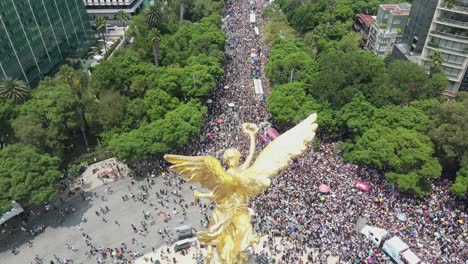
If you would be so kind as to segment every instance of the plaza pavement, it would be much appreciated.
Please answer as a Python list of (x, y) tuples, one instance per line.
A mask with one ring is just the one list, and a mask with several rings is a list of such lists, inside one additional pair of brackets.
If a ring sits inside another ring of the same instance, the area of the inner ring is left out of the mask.
[[(182, 225), (189, 225), (199, 230), (203, 230), (200, 225), (201, 214), (199, 208), (194, 206), (188, 207), (186, 220), (181, 223), (181, 213), (174, 217), (168, 223), (164, 223), (162, 216), (158, 217), (156, 213), (160, 210), (172, 212), (174, 207), (178, 208), (170, 198), (169, 209), (163, 208), (158, 203), (154, 192), (168, 188), (163, 182), (163, 177), (151, 178), (156, 182), (149, 191), (150, 196), (146, 204), (134, 200), (123, 201), (121, 197), (126, 194), (130, 197), (130, 192), (137, 194), (140, 190), (139, 185), (148, 185), (146, 178), (136, 178), (136, 183), (132, 186), (131, 179), (126, 177), (116, 181), (112, 179), (98, 179), (96, 175), (100, 172), (110, 170), (110, 166), (118, 162), (114, 159), (110, 159), (89, 166), (85, 173), (81, 176), (85, 183), (82, 187), (85, 191), (86, 197), (92, 197), (84, 201), (78, 194), (56, 205), (60, 208), (71, 206), (76, 209), (75, 215), (67, 215), (62, 223), (58, 222), (58, 210), (52, 210), (28, 223), (26, 227), (28, 229), (35, 224), (47, 224), (45, 231), (35, 237), (24, 234), (19, 230), (0, 242), (0, 264), (22, 264), (35, 263), (34, 259), (37, 254), (47, 264), (57, 256), (62, 259), (65, 257), (73, 260), (75, 264), (80, 263), (86, 264), (97, 263), (96, 257), (87, 257), (84, 252), (89, 250), (82, 235), (86, 233), (91, 237), (93, 245), (104, 248), (119, 248), (123, 241), (131, 251), (142, 251), (144, 256), (136, 259), (135, 263), (148, 263), (145, 259), (157, 259), (164, 263), (172, 263), (173, 257), (180, 263), (196, 263), (194, 256), (199, 254), (206, 255), (206, 248), (192, 247), (184, 257), (180, 252), (175, 253), (173, 245), (169, 246), (170, 254), (165, 253), (167, 259), (161, 261), (161, 250), (167, 251), (168, 247), (157, 232), (166, 227), (171, 230)], [(154, 225), (150, 225), (148, 221), (148, 235), (142, 236), (134, 233), (130, 224), (140, 227), (140, 221), (144, 220), (143, 211), (149, 210), (156, 220)], [(181, 192), (184, 198), (189, 203), (193, 202), (193, 196), (188, 184), (183, 184)], [(267, 236), (263, 236), (255, 248), (255, 252), (260, 252), (269, 248), (263, 249), (263, 241), (267, 241)], [(99, 208), (109, 206), (110, 212), (102, 215)], [(330, 257), (327, 263), (338, 263), (338, 259)], [(14, 247), (18, 248), (19, 254), (15, 255), (10, 251)], [(107, 195), (105, 191), (109, 186), (114, 193)], [(75, 247), (76, 252), (66, 248), (66, 244)], [(129, 169), (125, 166), (119, 163), (125, 174)], [(32, 240), (34, 246), (28, 247), (27, 240)], [(219, 263), (215, 254), (212, 263)], [(82, 216), (88, 220), (84, 224), (81, 220)], [(137, 244), (132, 244), (132, 238), (138, 240)], [(105, 263), (112, 263), (112, 259), (108, 258)], [(102, 217), (107, 218), (107, 223), (102, 222)], [(171, 238), (175, 239), (175, 232), (172, 232)], [(96, 210), (100, 213), (99, 217), (95, 214)], [(114, 224), (117, 219), (119, 225)], [(275, 238), (278, 244), (280, 239)], [(70, 186), (76, 186), (75, 182)], [(104, 197), (106, 201), (100, 198)], [(303, 259), (306, 262), (305, 255)]]
[[(101, 181), (95, 178), (91, 184), (87, 178), (89, 186), (84, 189), (92, 189), (91, 185), (98, 188), (85, 192), (86, 196), (94, 198), (84, 201), (79, 195), (59, 205), (59, 209), (70, 205), (76, 209), (75, 215), (68, 215), (62, 223), (58, 223), (58, 211), (52, 210), (28, 223), (26, 229), (35, 224), (47, 224), (45, 231), (35, 237), (27, 236), (19, 230), (8, 237), (0, 241), (0, 264), (21, 264), (35, 263), (33, 258), (37, 255), (43, 259), (45, 263), (49, 263), (55, 253), (62, 260), (65, 256), (77, 263), (97, 263), (95, 257), (87, 258), (84, 253), (89, 250), (82, 235), (83, 231), (92, 238), (92, 242), (96, 247), (111, 248), (117, 248), (123, 242), (133, 251), (139, 250), (145, 253), (152, 250), (152, 246), (159, 249), (164, 243), (157, 231), (166, 227), (171, 230), (182, 225), (190, 225), (200, 230), (200, 210), (194, 206), (188, 208), (186, 221), (180, 222), (181, 213), (174, 217), (168, 223), (164, 223), (163, 218), (156, 215), (159, 210), (172, 212), (174, 206), (181, 210), (170, 198), (169, 209), (163, 208), (157, 202), (155, 192), (168, 187), (163, 184), (163, 177), (154, 178), (155, 183), (149, 191), (150, 196), (146, 205), (139, 201), (135, 202), (131, 199), (124, 202), (121, 197), (126, 194), (130, 196), (129, 186), (131, 186), (130, 179), (126, 178), (97, 187)], [(140, 227), (140, 221), (144, 220), (143, 210), (150, 211), (156, 220), (154, 225), (148, 224), (148, 235), (142, 236), (134, 233), (130, 224)], [(189, 203), (193, 201), (193, 196), (188, 184), (184, 184), (181, 191), (185, 200)], [(143, 178), (133, 186), (131, 191), (135, 194), (139, 193), (138, 185), (143, 184), (149, 185)], [(110, 212), (98, 217), (95, 213), (101, 207), (109, 206)], [(65, 247), (66, 243), (78, 249), (75, 253)], [(106, 187), (110, 187), (114, 192), (108, 196), (105, 192)], [(11, 251), (14, 246), (19, 250), (19, 255), (14, 255)], [(132, 238), (136, 239), (140, 245), (132, 245)], [(33, 245), (30, 249), (27, 242), (29, 239), (33, 241)], [(85, 224), (80, 221), (82, 216), (88, 220)], [(103, 201), (99, 196), (104, 196), (108, 201)], [(107, 223), (102, 222), (102, 216), (107, 219)], [(115, 225), (116, 219), (121, 226)], [(106, 263), (112, 263), (109, 257)], [(95, 192), (99, 197), (94, 197)], [(151, 207), (150, 203), (156, 206)]]

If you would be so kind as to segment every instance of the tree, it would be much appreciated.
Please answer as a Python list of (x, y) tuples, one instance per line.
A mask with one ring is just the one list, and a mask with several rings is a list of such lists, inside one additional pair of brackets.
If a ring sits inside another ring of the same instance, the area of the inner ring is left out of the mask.
[(440, 71), (440, 66), (441, 66), (443, 62), (442, 53), (439, 51), (433, 51), (428, 57), (427, 64), (428, 62), (429, 68), (429, 77), (433, 77), (431, 76), (436, 72)]
[(95, 129), (99, 131), (100, 130), (105, 132), (111, 130), (115, 128), (120, 128), (126, 114), (126, 110), (128, 99), (127, 97), (123, 96), (118, 92), (110, 90), (101, 93), (97, 99), (91, 104), (89, 108), (90, 112), (90, 122)]
[(14, 108), (14, 104), (13, 101), (0, 99), (0, 150), (8, 144), (14, 141), (14, 131), (11, 125), (11, 121), (13, 120), (16, 115), (16, 112)]
[(151, 90), (148, 90), (144, 100), (144, 104), (147, 110), (147, 115), (151, 121), (155, 121), (161, 119), (165, 117), (166, 113), (177, 108), (179, 104), (179, 100), (175, 97), (172, 97), (164, 91), (160, 89), (155, 89)]
[(361, 92), (359, 92), (353, 97), (352, 101), (342, 107), (338, 114), (338, 122), (340, 122), (342, 128), (352, 133), (353, 136), (356, 137), (362, 136), (362, 134), (370, 128), (376, 108), (370, 103), (369, 103)]
[[(291, 126), (297, 123), (305, 117), (311, 114), (304, 112), (309, 112), (303, 109), (308, 101), (313, 101), (313, 98), (307, 98), (305, 91), (304, 83), (300, 82), (293, 82), (289, 83), (275, 86), (270, 96), (267, 98), (268, 108), (272, 115), (275, 121), (282, 125)], [(316, 108), (315, 111), (319, 108), (317, 103), (315, 103)], [(310, 108), (311, 112), (314, 110)], [(310, 105), (307, 105), (309, 109)]]
[(161, 64), (166, 66), (171, 65), (177, 65), (181, 67), (187, 65), (187, 59), (192, 56), (198, 56), (199, 54), (203, 54), (217, 58), (219, 62), (222, 62), (224, 58), (224, 52), (225, 38), (224, 34), (215, 23), (221, 20), (220, 15), (212, 15), (208, 18), (204, 18), (200, 23), (195, 23), (185, 22), (181, 25), (180, 25), (175, 33), (171, 35), (165, 34), (161, 40)]
[(326, 21), (330, 17), (325, 13), (324, 13), (326, 6), (318, 3), (308, 4), (303, 5), (294, 11), (291, 21), (292, 27), (300, 33), (304, 34), (309, 31), (314, 29), (317, 25), (321, 24)]
[(6, 77), (0, 81), (0, 97), (7, 99), (13, 100), (15, 103), (20, 104), (27, 100), (29, 98), (31, 91), (29, 87), (24, 81), (11, 78), (12, 77)]
[(335, 17), (336, 0), (328, 0), (328, 9), (329, 17), (327, 22), (327, 26), (329, 26), (334, 21)]
[(380, 58), (371, 53), (359, 50), (354, 52), (331, 51), (326, 53), (321, 53), (318, 60), (319, 69), (318, 73), (314, 75), (308, 92), (321, 101), (328, 101), (333, 109), (338, 109), (351, 101), (356, 92), (360, 91), (367, 96), (371, 96), (380, 92), (374, 85), (370, 85), (376, 78), (385, 73), (385, 65)]
[(37, 205), (53, 201), (56, 197), (57, 193), (58, 181), (62, 176), (59, 170), (60, 160), (47, 154), (42, 154), (34, 147), (30, 145), (14, 144), (6, 147), (0, 150), (0, 215), (10, 209), (11, 201), (15, 200), (24, 206)]
[(439, 157), (448, 165), (452, 165), (452, 167), (457, 167), (461, 164), (468, 163), (468, 97), (466, 92), (461, 92), (457, 100), (453, 100), (442, 103), (436, 102), (430, 112), (431, 118), (429, 135), (435, 143), (438, 151)]
[(186, 3), (187, 5), (187, 0), (179, 0), (179, 21), (182, 22), (184, 18)]
[(150, 123), (128, 133), (118, 134), (114, 135), (108, 142), (109, 148), (120, 158), (129, 162), (140, 159), (145, 159), (151, 156), (161, 155), (186, 144), (194, 136), (198, 134), (203, 123), (203, 118), (206, 113), (206, 107), (190, 102), (186, 104), (181, 104), (175, 109), (166, 113), (165, 117)]
[(315, 28), (314, 30), (307, 32), (304, 36), (304, 43), (308, 46), (312, 47), (312, 55), (314, 59), (316, 59), (318, 54), (319, 46), (319, 42), (321, 37), (318, 28)]
[(421, 99), (426, 98), (427, 92), (427, 86), (428, 78), (424, 68), (409, 61), (394, 60), (388, 67), (388, 73), (391, 81), (391, 85), (393, 85), (398, 88), (399, 91), (407, 94), (410, 100), (417, 99)]
[(386, 173), (386, 178), (389, 183), (397, 186), (404, 191), (412, 192), (421, 195), (426, 194), (430, 191), (431, 186), (428, 180), (440, 177), (442, 168), (438, 162), (433, 156), (434, 150), (433, 145), (429, 137), (418, 132), (401, 127), (394, 128), (377, 125), (366, 131), (361, 137), (357, 139), (355, 144), (347, 143), (343, 145), (345, 159), (360, 164), (371, 165), (382, 168), (389, 168), (390, 172)]
[(46, 80), (40, 83), (39, 87), (35, 89), (30, 100), (29, 100), (18, 108), (18, 115), (12, 122), (12, 126), (18, 139), (22, 143), (34, 145), (44, 152), (51, 153), (60, 157), (64, 152), (67, 140), (74, 131), (79, 129), (79, 117), (76, 112), (76, 106), (78, 102), (77, 96), (71, 92), (68, 86), (60, 82)]
[(268, 20), (265, 26), (264, 31), (263, 37), (262, 41), (271, 47), (277, 38), (281, 38), (294, 39), (296, 35), (295, 31), (290, 25), (283, 13), (279, 10), (270, 15), (274, 16)]
[(306, 48), (303, 43), (297, 42), (286, 39), (284, 40), (278, 40), (272, 48), (270, 58), (265, 67), (265, 71), (267, 76), (270, 80), (271, 85), (274, 87), (275, 85), (282, 84), (293, 81), (306, 81), (318, 70), (315, 62), (312, 58), (311, 54), (308, 53)]
[(426, 134), (428, 130), (429, 124), (429, 119), (428, 115), (421, 110), (412, 106), (408, 106), (404, 107), (400, 106), (387, 106), (380, 108), (375, 111), (371, 122), (373, 126), (379, 125), (393, 128), (398, 127), (402, 127), (411, 130)]
[(434, 95), (440, 94), (443, 91), (447, 89), (448, 85), (448, 80), (446, 74), (442, 71), (438, 71), (440, 72), (433, 73), (431, 77), (428, 82), (428, 85), (430, 93)]
[(146, 21), (149, 26), (150, 27), (154, 28), (160, 26), (163, 21), (163, 17), (162, 8), (158, 1), (154, 1), (154, 3), (150, 5), (145, 9), (145, 13)]
[(106, 20), (105, 17), (101, 16), (97, 16), (95, 19), (95, 21), (96, 31), (101, 34), (102, 38), (103, 38), (104, 44), (105, 52), (107, 52), (107, 47), (106, 43), (105, 34), (107, 30)]
[(161, 35), (158, 29), (154, 28), (152, 28), (150, 32), (150, 36), (149, 36), (153, 45), (153, 53), (155, 66), (159, 67), (159, 63), (160, 47)]
[(466, 197), (468, 193), (468, 165), (465, 165), (457, 172), (455, 181), (451, 188), (452, 191), (457, 195), (461, 197)]
[(118, 19), (121, 24), (122, 29), (123, 27), (124, 37), (125, 43), (127, 43), (127, 40), (125, 31), (125, 25), (129, 18), (127, 12), (126, 14), (123, 10), (119, 10), (116, 14), (116, 18)]
[(89, 149), (88, 141), (86, 133), (86, 122), (85, 113), (86, 105), (90, 100), (90, 96), (87, 90), (87, 79), (81, 71), (74, 69), (67, 65), (63, 65), (60, 69), (58, 76), (59, 79), (65, 82), (68, 86), (71, 92), (76, 95), (78, 101), (76, 105), (76, 112), (79, 118), (79, 124), (80, 130), (82, 134), (86, 149)]

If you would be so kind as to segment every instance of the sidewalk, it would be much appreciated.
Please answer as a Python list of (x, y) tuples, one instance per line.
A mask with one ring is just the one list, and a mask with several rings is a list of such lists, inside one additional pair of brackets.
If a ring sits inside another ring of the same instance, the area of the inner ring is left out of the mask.
[[(145, 264), (150, 263), (145, 261), (145, 258), (150, 259), (152, 258), (154, 261), (158, 260), (162, 263), (173, 263), (173, 258), (175, 258), (178, 263), (188, 264), (191, 263), (196, 263), (196, 256), (199, 254), (206, 256), (207, 251), (206, 248), (200, 248), (198, 242), (195, 238), (189, 239), (194, 242), (196, 246), (191, 246), (187, 251), (187, 253), (184, 257), (181, 252), (175, 253), (174, 250), (174, 245), (170, 246), (163, 246), (155, 250), (155, 253), (151, 252), (146, 254), (140, 258), (136, 259), (135, 264)], [(268, 247), (263, 248), (263, 243), (268, 241), (268, 236), (263, 236), (258, 244), (254, 247), (254, 252), (258, 253), (264, 251), (271, 253)], [(329, 257), (327, 260), (327, 264), (333, 264), (338, 263), (339, 259), (338, 257)], [(274, 237), (276, 245), (280, 250), (284, 249), (284, 245), (280, 244), (281, 237)], [(218, 257), (215, 251), (213, 257), (211, 264), (220, 264)], [(318, 256), (317, 252), (313, 249), (308, 249), (307, 253), (313, 252), (315, 258)], [(308, 262), (307, 261), (307, 255), (301, 257), (304, 263)], [(168, 256), (163, 260), (161, 258), (161, 251), (164, 251), (164, 256)], [(281, 259), (282, 254), (276, 255), (276, 259)], [(167, 253), (167, 248), (171, 249), (168, 255)]]

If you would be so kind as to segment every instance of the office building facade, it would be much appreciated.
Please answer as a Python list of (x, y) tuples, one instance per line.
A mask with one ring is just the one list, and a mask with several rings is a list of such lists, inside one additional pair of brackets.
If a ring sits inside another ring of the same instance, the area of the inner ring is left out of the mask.
[(449, 96), (454, 96), (459, 91), (468, 91), (468, 75), (467, 71), (468, 63), (468, 0), (457, 0), (453, 1), (453, 6), (447, 5), (446, 1), (442, 0), (414, 0), (410, 18), (406, 27), (402, 43), (396, 45), (391, 56), (395, 59), (403, 59), (412, 61), (423, 66), (429, 71), (428, 61), (431, 54), (437, 51), (441, 53), (443, 61), (441, 68), (446, 74), (450, 83), (444, 93)]
[(92, 20), (98, 16), (102, 16), (109, 20), (117, 20), (116, 13), (121, 10), (129, 15), (133, 15), (144, 6), (144, 0), (80, 0), (83, 1), (89, 15)]
[(468, 79), (467, 75), (468, 61), (468, 0), (460, 0), (454, 1), (454, 6), (447, 6), (444, 0), (440, 0), (437, 5), (432, 21), (426, 41), (419, 60), (419, 64), (429, 70), (428, 60), (431, 54), (438, 51), (442, 54), (443, 62), (441, 68), (446, 74), (449, 81), (449, 85), (447, 89), (446, 94), (453, 96), (459, 91), (468, 91)]
[(0, 0), (0, 79), (6, 76), (25, 80), (30, 85), (34, 85), (44, 76), (55, 70), (67, 56), (78, 56), (86, 52), (93, 39), (93, 33), (82, 0)]
[[(439, 0), (413, 0), (411, 9), (408, 21), (403, 34), (403, 38), (401, 42), (395, 46), (394, 51), (399, 52), (393, 57), (397, 56), (399, 60), (405, 58), (402, 56), (413, 56), (417, 57), (421, 54), (424, 47), (428, 32), (432, 22), (433, 16)], [(414, 62), (417, 62), (418, 58), (415, 58)]]
[(376, 18), (372, 24), (367, 43), (366, 49), (369, 50), (382, 57), (386, 56), (392, 52), (394, 44), (401, 42), (403, 36), (403, 32), (408, 19), (411, 7), (411, 4), (405, 3), (398, 4), (388, 4), (380, 5), (378, 11)]

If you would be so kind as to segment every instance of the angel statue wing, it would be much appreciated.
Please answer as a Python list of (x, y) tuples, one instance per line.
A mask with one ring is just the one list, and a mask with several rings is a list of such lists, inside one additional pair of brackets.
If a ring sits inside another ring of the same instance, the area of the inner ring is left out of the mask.
[(318, 126), (315, 122), (317, 116), (315, 112), (300, 123), (283, 134), (274, 140), (263, 149), (252, 166), (243, 172), (247, 175), (251, 175), (257, 178), (270, 177), (276, 176), (280, 171), (286, 168), (292, 160), (301, 154), (307, 149), (307, 145), (314, 139), (316, 130)]
[(215, 192), (217, 191), (218, 187), (222, 186), (225, 188), (234, 183), (231, 175), (225, 172), (219, 160), (211, 156), (192, 156), (170, 155), (168, 154), (164, 156), (165, 160), (173, 164), (169, 169), (172, 171), (177, 172), (183, 177), (187, 179), (189, 183), (195, 183), (199, 182), (203, 187)]

